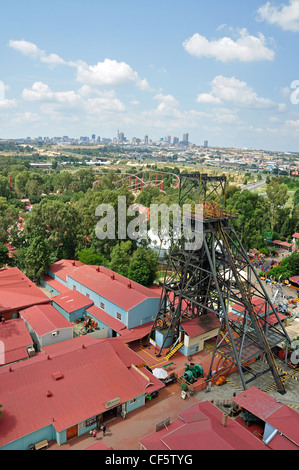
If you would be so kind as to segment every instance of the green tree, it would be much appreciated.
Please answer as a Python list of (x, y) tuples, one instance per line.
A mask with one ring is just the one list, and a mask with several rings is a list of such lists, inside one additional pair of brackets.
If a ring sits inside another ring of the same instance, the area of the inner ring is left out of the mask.
[(235, 191), (231, 197), (227, 201), (226, 207), (228, 212), (233, 211), (237, 211), (239, 216), (235, 219), (232, 219), (231, 223), (234, 227), (245, 249), (255, 248), (259, 249), (265, 245), (263, 236), (264, 232), (268, 231), (269, 225), (268, 210), (268, 202), (264, 197), (246, 190), (242, 191)]
[(30, 241), (34, 238), (40, 236), (48, 240), (51, 251), (58, 258), (73, 259), (77, 248), (79, 237), (83, 236), (80, 230), (81, 226), (81, 221), (76, 207), (71, 204), (64, 204), (56, 200), (48, 200), (44, 199), (40, 204), (34, 206), (26, 221), (25, 230), (26, 238)]
[(124, 241), (114, 246), (111, 252), (109, 267), (112, 270), (126, 277), (128, 276), (128, 272), (130, 259), (132, 248), (132, 243), (129, 239), (128, 241)]
[(9, 263), (9, 257), (8, 255), (9, 251), (7, 247), (2, 243), (0, 243), (0, 267), (2, 267), (8, 263)]
[(130, 261), (128, 272), (128, 277), (132, 280), (138, 283), (148, 287), (152, 285), (155, 279), (158, 263), (157, 257), (153, 250), (149, 248), (139, 247), (134, 253)]
[(83, 249), (79, 251), (78, 256), (79, 262), (80, 260), (83, 264), (92, 265), (105, 265), (105, 261), (104, 258), (101, 253), (95, 251), (94, 249), (90, 248), (83, 248)]
[(24, 263), (25, 270), (26, 274), (29, 278), (34, 280), (38, 280), (44, 276), (48, 269), (51, 263), (51, 251), (48, 240), (43, 237), (39, 236), (40, 237), (34, 237), (25, 252)]
[(17, 222), (19, 217), (19, 210), (8, 202), (6, 198), (0, 196), (0, 240), (3, 244), (8, 238), (9, 234), (8, 230), (12, 228)]
[(274, 177), (267, 186), (266, 190), (269, 206), (269, 215), (271, 230), (273, 231), (278, 218), (278, 209), (283, 208), (285, 205), (289, 197), (287, 193), (288, 189), (285, 184), (281, 184), (279, 180)]

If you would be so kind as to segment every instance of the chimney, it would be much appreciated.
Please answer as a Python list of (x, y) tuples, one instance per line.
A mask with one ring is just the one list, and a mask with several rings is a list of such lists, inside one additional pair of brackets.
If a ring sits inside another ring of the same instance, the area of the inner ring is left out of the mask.
[(228, 426), (227, 425), (227, 421), (228, 415), (225, 413), (223, 413), (222, 416), (222, 420), (221, 422), (224, 427)]

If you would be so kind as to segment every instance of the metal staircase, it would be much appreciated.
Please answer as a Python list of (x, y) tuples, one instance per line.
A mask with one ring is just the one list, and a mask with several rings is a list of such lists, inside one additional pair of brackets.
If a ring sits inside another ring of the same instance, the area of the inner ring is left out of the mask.
[(166, 354), (166, 358), (169, 359), (182, 347), (184, 343), (182, 342), (178, 343), (173, 349), (172, 348), (168, 354)]

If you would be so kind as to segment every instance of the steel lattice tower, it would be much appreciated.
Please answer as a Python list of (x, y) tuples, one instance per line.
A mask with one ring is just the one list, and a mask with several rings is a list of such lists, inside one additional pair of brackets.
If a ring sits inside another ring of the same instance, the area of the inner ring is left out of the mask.
[[(182, 322), (211, 312), (219, 319), (219, 329), (212, 356), (208, 379), (213, 376), (214, 361), (222, 357), (224, 365), (221, 372), (224, 372), (233, 366), (237, 366), (242, 382), (243, 388), (247, 389), (247, 384), (264, 373), (271, 371), (279, 393), (285, 393), (284, 383), (279, 374), (272, 349), (283, 342), (292, 343), (272, 302), (262, 284), (244, 248), (230, 222), (236, 215), (226, 213), (224, 209), (225, 205), (226, 177), (216, 177), (196, 173), (180, 176), (179, 206), (181, 206), (187, 199), (202, 204), (202, 246), (193, 250), (185, 251), (183, 242), (181, 248), (173, 246), (170, 253), (162, 290), (159, 309), (148, 338), (153, 338), (157, 329), (163, 334), (164, 339), (158, 357), (166, 344), (170, 344), (170, 352), (179, 341)], [(255, 372), (246, 383), (243, 371), (246, 363), (257, 356), (261, 358), (259, 372)], [(195, 213), (190, 215), (190, 223), (195, 227)], [(230, 312), (232, 303), (237, 309), (234, 313)]]

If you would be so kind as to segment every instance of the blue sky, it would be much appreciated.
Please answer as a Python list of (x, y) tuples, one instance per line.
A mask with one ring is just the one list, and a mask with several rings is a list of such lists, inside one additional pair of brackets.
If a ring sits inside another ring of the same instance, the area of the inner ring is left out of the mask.
[(211, 146), (250, 148), (285, 151), (299, 151), (299, 93), (298, 49), (299, 41), (299, 0), (268, 1), (264, 0), (212, 0), (208, 2), (201, 0), (51, 0), (44, 2), (33, 0), (11, 0), (1, 4), (0, 57), (0, 138), (62, 136), (77, 137), (94, 134), (103, 137), (116, 138), (118, 128), (129, 139), (147, 134), (150, 139), (157, 140), (168, 135), (182, 139), (184, 133), (189, 133), (189, 140), (199, 146), (207, 139)]

